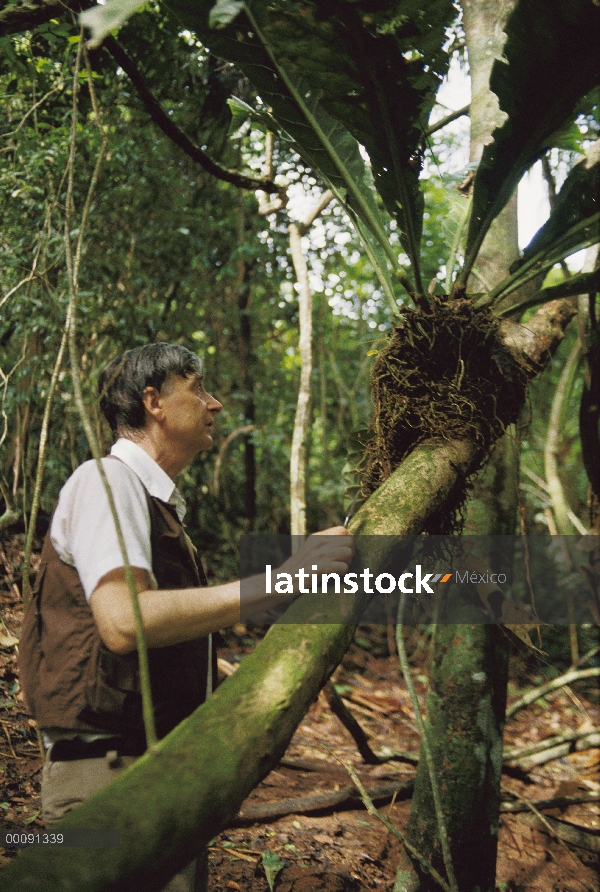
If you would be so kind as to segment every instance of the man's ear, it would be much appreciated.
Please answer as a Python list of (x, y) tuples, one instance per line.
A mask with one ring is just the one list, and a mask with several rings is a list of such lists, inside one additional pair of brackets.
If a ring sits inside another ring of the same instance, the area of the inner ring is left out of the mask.
[(142, 401), (147, 414), (156, 420), (161, 420), (164, 413), (163, 410), (159, 391), (154, 387), (150, 386), (145, 388), (142, 397)]

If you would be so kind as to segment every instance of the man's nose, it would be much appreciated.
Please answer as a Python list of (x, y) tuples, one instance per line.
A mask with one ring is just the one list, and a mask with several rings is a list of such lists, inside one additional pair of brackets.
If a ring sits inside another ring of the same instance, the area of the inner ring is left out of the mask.
[(215, 412), (217, 415), (223, 409), (223, 405), (215, 398), (211, 394), (210, 397), (208, 407), (209, 410)]

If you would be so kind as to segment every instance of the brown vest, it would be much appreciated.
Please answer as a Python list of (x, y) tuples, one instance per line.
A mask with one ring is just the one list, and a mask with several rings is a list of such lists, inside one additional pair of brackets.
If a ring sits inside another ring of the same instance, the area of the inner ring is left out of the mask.
[[(144, 732), (137, 651), (122, 655), (114, 654), (102, 642), (76, 570), (59, 559), (48, 532), (44, 542), (39, 569), (24, 620), (19, 650), (20, 681), (30, 710), (40, 728), (59, 728), (88, 732), (101, 731), (142, 739)], [(157, 735), (162, 738), (206, 699), (208, 668), (208, 646), (206, 637), (201, 639), (148, 650)], [(202, 567), (197, 565), (173, 507), (147, 494), (150, 515), (152, 567), (160, 590), (205, 586), (206, 580)], [(211, 677), (216, 678), (216, 664)]]

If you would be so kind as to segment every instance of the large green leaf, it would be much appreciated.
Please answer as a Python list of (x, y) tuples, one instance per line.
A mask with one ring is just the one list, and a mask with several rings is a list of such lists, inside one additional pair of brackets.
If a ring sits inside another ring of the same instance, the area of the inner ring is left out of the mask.
[[(398, 261), (385, 232), (383, 222), (376, 203), (371, 173), (360, 154), (358, 144), (344, 128), (332, 121), (320, 109), (319, 122), (331, 125), (328, 135), (330, 157), (336, 161), (337, 175), (332, 177), (322, 176), (325, 183), (348, 212), (362, 241), (393, 313), (397, 315), (398, 307), (394, 281), (389, 270), (390, 261), (398, 279), (410, 294), (414, 291), (414, 286), (398, 266)], [(233, 112), (240, 117), (251, 118), (270, 130), (278, 133), (279, 137), (290, 143), (310, 166), (314, 166), (314, 152), (296, 143), (265, 108), (255, 109), (239, 99), (233, 98), (228, 102)], [(346, 182), (351, 188), (345, 192)]]
[(594, 0), (520, 0), (509, 19), (506, 29), (507, 39), (504, 49), (504, 60), (495, 62), (489, 86), (497, 94), (501, 108), (510, 116), (493, 134), (493, 142), (485, 147), (474, 183), (473, 209), (468, 234), (465, 264), (455, 286), (457, 291), (464, 290), (474, 261), (491, 223), (507, 202), (523, 174), (544, 150), (544, 145), (566, 122), (573, 119), (578, 101), (600, 81), (598, 58), (600, 42), (600, 8)]
[[(366, 253), (376, 273), (393, 316), (398, 314), (399, 310), (393, 279), (390, 275), (386, 254), (379, 243), (372, 236), (359, 219), (355, 217), (353, 222), (365, 248)], [(396, 276), (410, 294), (413, 285), (400, 271), (396, 270)], [(352, 212), (350, 208), (350, 216)]]
[(600, 141), (590, 151), (587, 158), (573, 168), (557, 196), (550, 217), (535, 235), (520, 257), (511, 267), (511, 275), (497, 286), (489, 295), (486, 303), (497, 302), (572, 253), (600, 241)]
[[(522, 255), (511, 267), (511, 273), (516, 271), (536, 255), (549, 250), (559, 239), (563, 239), (567, 230), (593, 217), (600, 211), (600, 142), (598, 142), (589, 153), (588, 157), (573, 168), (557, 196), (549, 219), (538, 231), (524, 250)], [(575, 236), (570, 244), (572, 251), (578, 250), (582, 245)]]
[(247, 10), (251, 23), (268, 52), (276, 73), (285, 85), (308, 126), (310, 138), (302, 143), (302, 153), (309, 158), (315, 155), (315, 141), (330, 163), (331, 173), (322, 173), (336, 196), (350, 208), (354, 216), (388, 254), (396, 267), (397, 261), (386, 234), (382, 217), (377, 206), (376, 197), (369, 169), (361, 155), (359, 144), (349, 131), (325, 110), (320, 101), (321, 93), (303, 78), (287, 69), (280, 62), (267, 36), (262, 33), (260, 25), (252, 13)]
[(451, 0), (354, 0), (330, 0), (317, 4), (304, 0), (253, 0), (248, 5), (252, 23), (245, 14), (228, 23), (224, 14), (227, 3), (219, 3), (214, 10), (222, 26), (219, 30), (209, 29), (208, 18), (212, 0), (168, 0), (187, 27), (194, 29), (202, 41), (217, 55), (235, 62), (248, 76), (281, 125), (305, 151), (311, 151), (316, 171), (331, 181), (338, 174), (320, 143), (288, 83), (307, 85), (311, 97), (325, 113), (348, 130), (370, 155), (375, 184), (387, 207), (399, 223), (402, 242), (413, 263), (418, 291), (420, 287), (418, 256), (422, 224), (423, 203), (418, 183), (420, 147), (437, 88), (447, 68), (446, 29), (457, 13)]
[(446, 243), (450, 248), (446, 266), (446, 277), (444, 285), (444, 292), (449, 295), (457, 257), (464, 241), (464, 236), (468, 223), (469, 216), (471, 211), (472, 196), (467, 197), (457, 192), (449, 192), (448, 197), (450, 209), (443, 222), (442, 231)]
[(90, 29), (92, 35), (88, 46), (95, 47), (99, 46), (102, 40), (113, 30), (118, 28), (123, 24), (136, 12), (145, 5), (146, 0), (109, 0), (103, 5), (97, 5), (80, 13), (79, 20), (81, 24)]
[(600, 289), (600, 267), (592, 272), (582, 273), (572, 277), (558, 284), (541, 289), (532, 296), (513, 304), (497, 313), (498, 316), (515, 315), (520, 314), (525, 310), (553, 300), (570, 296), (576, 296), (584, 294), (597, 293)]

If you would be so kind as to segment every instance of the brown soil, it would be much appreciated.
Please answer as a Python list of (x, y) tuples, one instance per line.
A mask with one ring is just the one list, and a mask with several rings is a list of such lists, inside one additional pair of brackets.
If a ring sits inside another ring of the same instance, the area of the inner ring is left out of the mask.
[[(297, 813), (263, 822), (233, 827), (217, 835), (210, 846), (210, 889), (266, 892), (269, 888), (264, 866), (273, 852), (283, 865), (274, 879), (274, 892), (336, 892), (375, 889), (392, 892), (398, 859), (398, 843), (364, 807), (339, 808), (335, 811)], [(0, 601), (5, 628), (0, 627), (0, 828), (41, 827), (39, 789), (42, 762), (33, 724), (28, 718), (17, 682), (16, 649), (9, 636), (18, 636), (22, 612), (16, 584), (23, 543), (17, 538), (0, 543)], [(332, 714), (322, 694), (297, 729), (283, 763), (266, 778), (244, 804), (242, 811), (253, 805), (338, 790), (349, 785), (349, 777), (336, 758), (353, 764), (367, 787), (414, 778), (415, 767), (401, 760), (371, 767), (364, 765), (348, 732)], [(363, 626), (334, 679), (346, 703), (369, 736), (374, 750), (386, 746), (417, 754), (419, 743), (412, 707), (395, 658), (388, 655), (385, 629)], [(497, 892), (600, 892), (598, 856), (558, 840), (528, 823), (527, 816), (502, 814), (500, 823)], [(600, 708), (593, 678), (576, 686), (572, 693), (562, 689), (516, 714), (507, 724), (505, 746), (524, 746), (569, 729), (600, 726)], [(560, 758), (519, 778), (504, 775), (505, 790), (531, 801), (600, 790), (598, 748)], [(219, 655), (233, 665), (254, 647), (261, 632), (239, 626), (227, 633)], [(428, 642), (415, 628), (407, 636), (417, 690), (424, 701), (427, 680), (422, 672)], [(600, 809), (596, 802), (552, 811), (552, 816), (599, 831)], [(409, 798), (379, 806), (402, 831), (409, 817)], [(0, 850), (0, 866), (14, 856), (14, 850)], [(526, 671), (522, 664), (514, 668), (521, 685)], [(511, 690), (511, 700), (519, 695)]]

